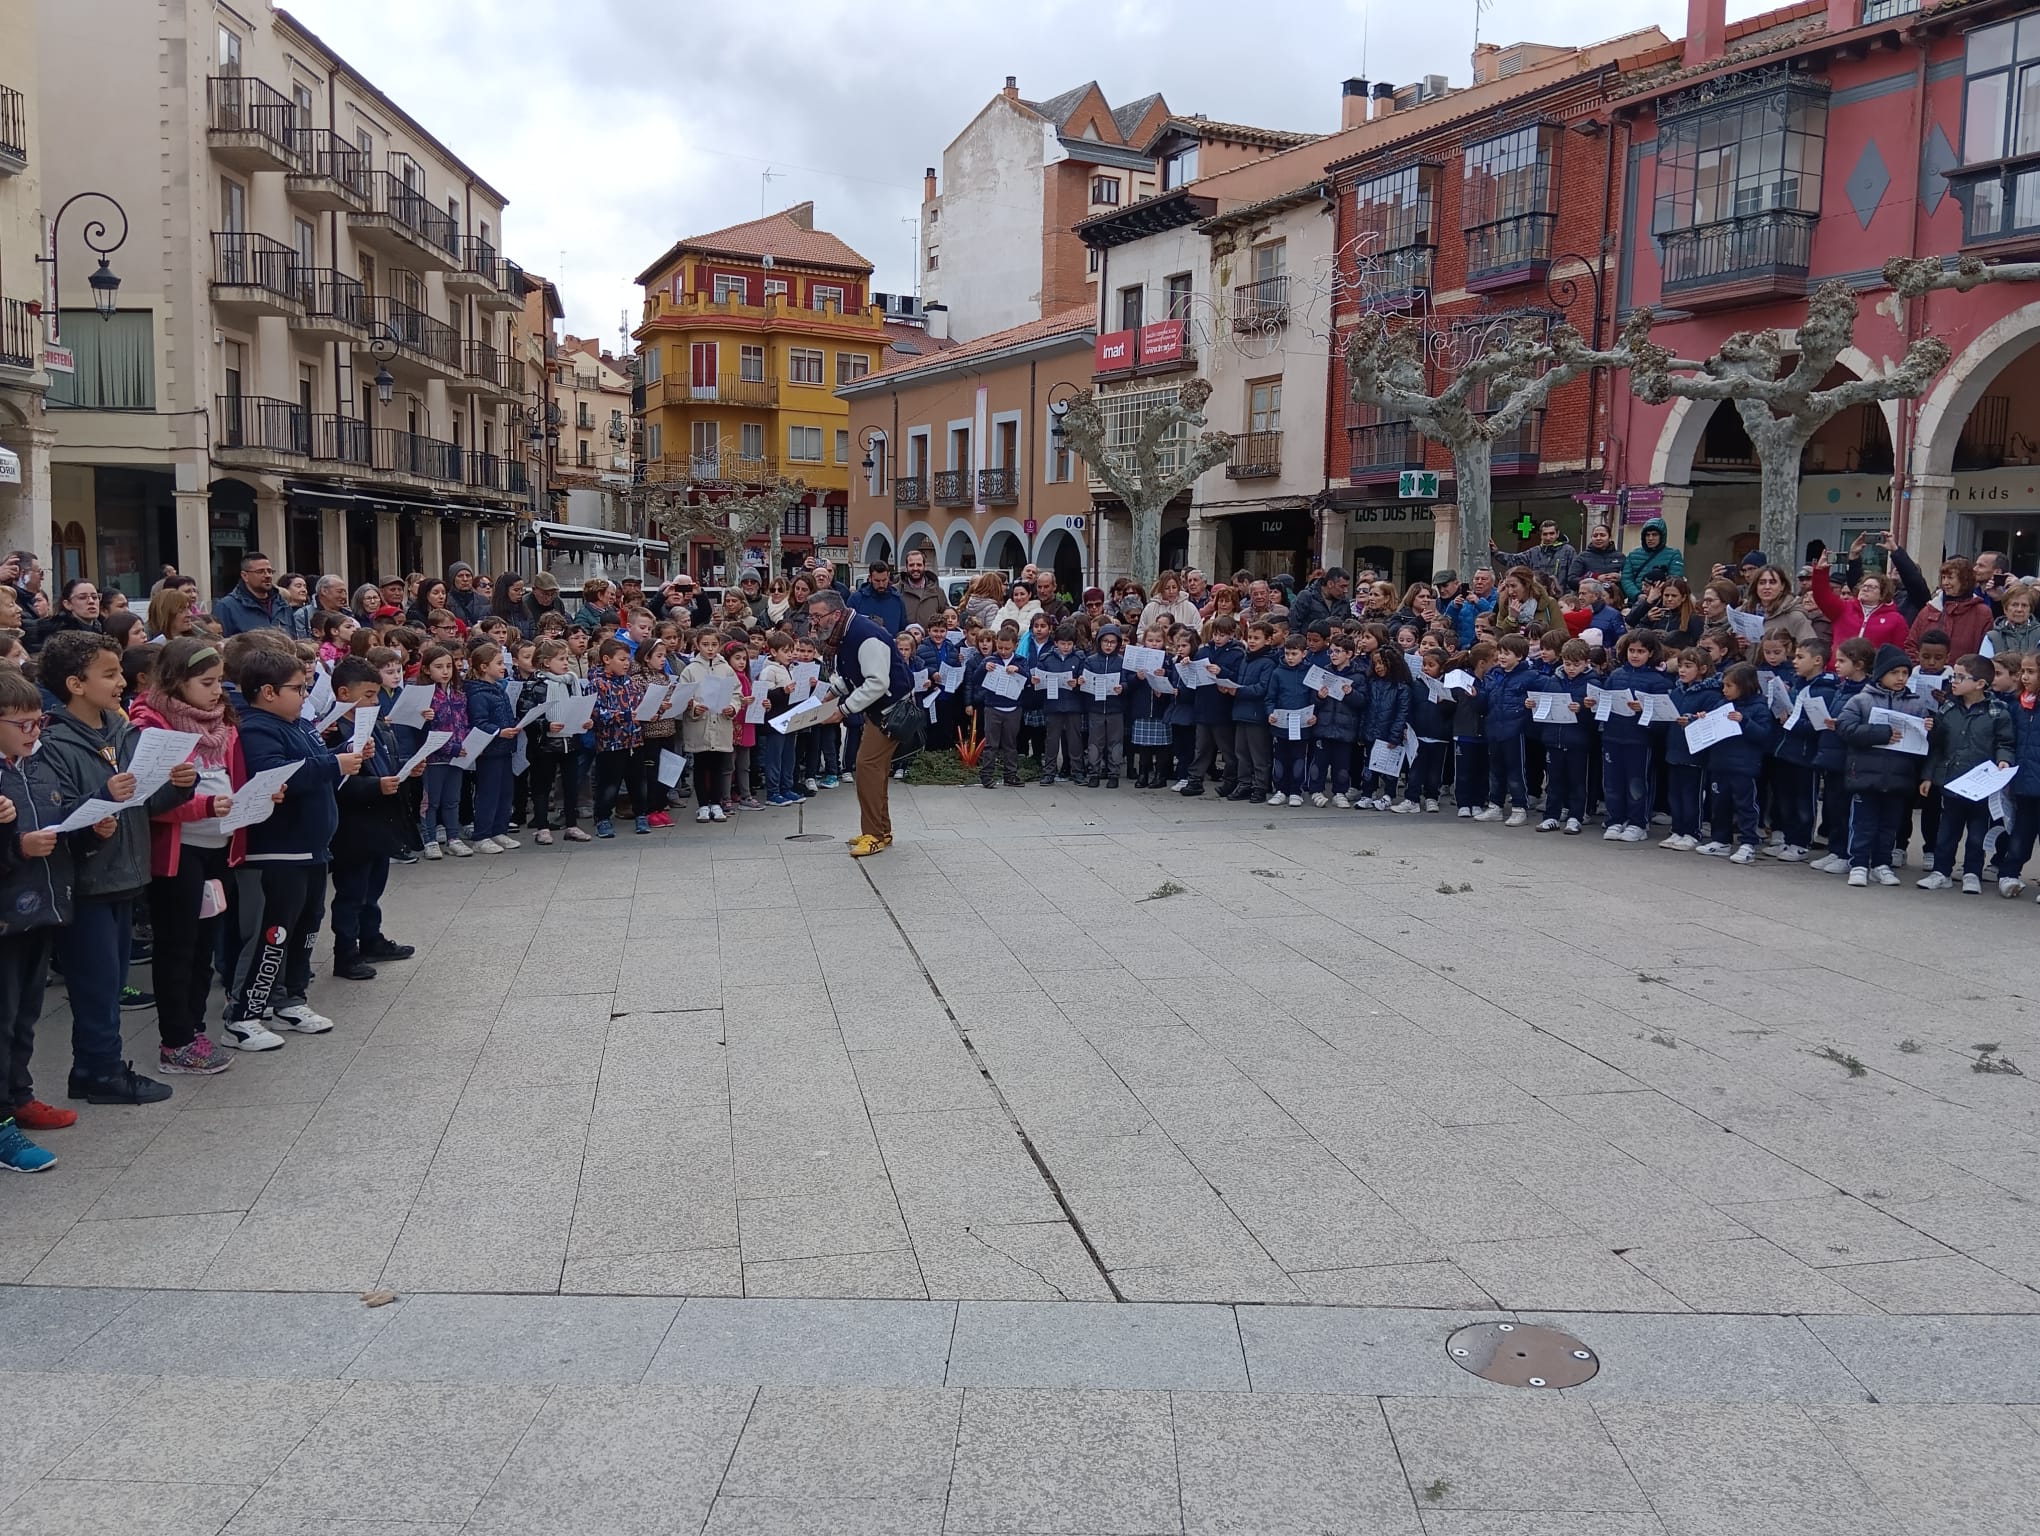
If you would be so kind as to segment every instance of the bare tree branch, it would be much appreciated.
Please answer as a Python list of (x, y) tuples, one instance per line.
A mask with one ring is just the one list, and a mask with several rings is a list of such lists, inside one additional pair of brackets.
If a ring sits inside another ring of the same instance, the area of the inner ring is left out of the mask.
[(1174, 397), (1147, 407), (1131, 444), (1109, 444), (1104, 405), (1091, 390), (1080, 391), (1070, 399), (1061, 423), (1068, 444), (1127, 509), (1131, 528), (1130, 574), (1144, 587), (1152, 584), (1158, 566), (1160, 518), (1170, 502), (1210, 469), (1229, 460), (1234, 440), (1223, 431), (1207, 430), (1203, 410), (1212, 391), (1209, 382), (1194, 377), (1184, 382)]
[(2040, 280), (2040, 263), (2028, 262), (1987, 263), (1973, 255), (1964, 255), (1951, 270), (1937, 257), (1913, 258), (1893, 257), (1883, 267), (1883, 277), (1901, 299), (1917, 298), (1937, 289), (1964, 292), (1994, 282), (2028, 282)]

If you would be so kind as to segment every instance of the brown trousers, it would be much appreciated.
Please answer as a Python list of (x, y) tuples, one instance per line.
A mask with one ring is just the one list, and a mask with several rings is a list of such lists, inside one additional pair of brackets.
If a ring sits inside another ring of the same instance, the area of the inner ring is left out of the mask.
[(867, 713), (855, 765), (855, 783), (860, 812), (861, 833), (889, 841), (892, 835), (888, 801), (894, 742), (882, 729), (879, 716)]

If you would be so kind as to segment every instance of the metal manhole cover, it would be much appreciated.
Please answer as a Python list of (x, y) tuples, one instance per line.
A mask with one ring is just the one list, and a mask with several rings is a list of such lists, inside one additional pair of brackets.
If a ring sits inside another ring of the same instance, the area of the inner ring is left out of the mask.
[(1596, 1354), (1574, 1336), (1546, 1327), (1520, 1323), (1486, 1322), (1456, 1330), (1447, 1340), (1448, 1357), (1466, 1371), (1499, 1384), (1537, 1388), (1564, 1388), (1581, 1384), (1595, 1377), (1600, 1363)]

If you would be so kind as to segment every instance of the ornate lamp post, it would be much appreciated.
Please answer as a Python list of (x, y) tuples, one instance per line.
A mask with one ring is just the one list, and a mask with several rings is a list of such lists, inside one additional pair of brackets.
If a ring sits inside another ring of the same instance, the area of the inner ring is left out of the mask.
[(85, 224), (82, 234), (83, 243), (99, 257), (98, 266), (88, 279), (95, 308), (103, 320), (109, 320), (116, 311), (120, 280), (110, 267), (109, 255), (123, 246), (129, 231), (128, 219), (122, 206), (108, 194), (92, 191), (75, 194), (61, 205), (51, 221), (50, 254), (37, 256), (35, 260), (52, 268), (52, 289), (56, 299), (55, 312), (50, 316), (49, 333), (52, 342), (60, 341), (61, 289), (61, 265), (59, 255), (59, 234), (64, 216), (73, 205), (83, 200), (96, 199), (107, 203), (119, 220), (119, 235), (109, 240), (106, 220), (94, 218)]

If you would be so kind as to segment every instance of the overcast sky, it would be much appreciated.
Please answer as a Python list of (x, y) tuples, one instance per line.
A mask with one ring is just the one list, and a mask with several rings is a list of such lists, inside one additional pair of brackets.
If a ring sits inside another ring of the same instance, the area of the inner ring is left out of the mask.
[[(1024, 96), (1039, 100), (1095, 77), (1113, 104), (1161, 90), (1175, 111), (1281, 129), (1325, 132), (1337, 128), (1340, 80), (1352, 74), (1404, 83), (1435, 72), (1468, 84), (1475, 0), (1427, 4), (1349, 0), (1037, 0), (1019, 5), (970, 0), (788, 0), (758, 8), (663, 0), (285, 0), (288, 8), (508, 197), (504, 253), (561, 285), (568, 330), (618, 346), (621, 321), (642, 299), (632, 279), (675, 241), (800, 201), (814, 200), (817, 225), (838, 234), (875, 264), (878, 291), (913, 291), (921, 172), (1014, 72)], [(1497, 0), (1479, 20), (1485, 40), (1586, 43), (1653, 23), (1678, 36), (1686, 10), (1679, 0)], [(1764, 8), (1750, 0), (1729, 0), (1732, 19)]]

